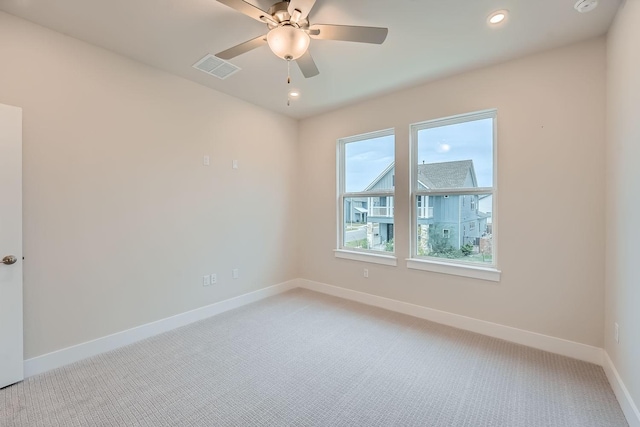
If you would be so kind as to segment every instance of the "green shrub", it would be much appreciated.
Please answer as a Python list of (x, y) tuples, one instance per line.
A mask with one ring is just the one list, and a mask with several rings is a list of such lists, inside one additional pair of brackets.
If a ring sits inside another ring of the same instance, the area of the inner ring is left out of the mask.
[(463, 245), (460, 249), (463, 256), (470, 256), (473, 250), (473, 245), (472, 245), (468, 243), (464, 245)]

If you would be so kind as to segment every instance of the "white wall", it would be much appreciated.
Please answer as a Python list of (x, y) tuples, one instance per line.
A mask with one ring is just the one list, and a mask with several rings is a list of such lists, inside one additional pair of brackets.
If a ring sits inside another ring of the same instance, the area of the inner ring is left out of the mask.
[[(637, 45), (640, 38), (640, 1), (629, 0), (621, 8), (609, 33), (607, 43), (608, 59), (607, 82), (607, 129), (608, 133), (607, 154), (607, 234), (605, 349), (620, 375), (636, 405), (640, 405), (640, 272), (638, 268), (640, 257), (640, 229), (637, 224), (640, 219), (640, 52)], [(614, 337), (614, 321), (620, 326), (620, 343), (616, 343)]]
[[(25, 357), (33, 357), (286, 280), (301, 277), (596, 346), (604, 346), (604, 299), (605, 185), (601, 173), (605, 164), (605, 40), (597, 39), (441, 80), (302, 121), (299, 135), (297, 122), (0, 12), (0, 102), (24, 107)], [(408, 257), (408, 140), (410, 123), (489, 108), (499, 109), (499, 210), (501, 283), (405, 269), (404, 259)], [(398, 268), (335, 259), (335, 145), (338, 138), (390, 127), (396, 127), (396, 244)], [(201, 275), (218, 272), (219, 286), (202, 288)], [(211, 155), (212, 167), (202, 167), (202, 155)], [(233, 267), (240, 267), (241, 279), (230, 280)], [(231, 170), (231, 159), (240, 160), (240, 170)], [(362, 278), (362, 267), (369, 268), (370, 278)]]
[[(0, 12), (0, 102), (24, 108), (24, 257), (25, 356), (29, 358), (297, 277), (294, 245), (295, 209), (293, 177), (296, 171), (297, 122), (279, 115)], [(201, 275), (217, 272), (219, 285), (203, 288)], [(240, 268), (240, 279), (231, 280), (231, 268)], [(211, 155), (212, 167), (201, 165), (205, 154)], [(232, 171), (231, 159), (239, 159), (239, 170)]]
[[(299, 241), (301, 249), (300, 274), (304, 278), (408, 302), (599, 347), (603, 345), (604, 299), (604, 182), (602, 174), (605, 164), (605, 39), (600, 38), (452, 77), (301, 121), (299, 159), (301, 171)], [(499, 268), (503, 271), (501, 283), (496, 283), (407, 269), (404, 261), (409, 255), (408, 224), (409, 211), (408, 180), (409, 125), (416, 122), (491, 108), (498, 108), (499, 202)], [(393, 127), (396, 132), (396, 223), (395, 244), (399, 266), (390, 267), (335, 258), (332, 251), (336, 246), (336, 142), (338, 138)], [(363, 267), (369, 268), (369, 279), (363, 277)]]

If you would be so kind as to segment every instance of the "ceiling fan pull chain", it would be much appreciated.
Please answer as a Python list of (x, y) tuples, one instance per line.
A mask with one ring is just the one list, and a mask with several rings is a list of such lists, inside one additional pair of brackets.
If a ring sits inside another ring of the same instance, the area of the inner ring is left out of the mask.
[[(291, 60), (289, 59), (287, 59), (287, 82), (289, 85), (291, 81), (290, 74), (290, 64)], [(288, 93), (287, 98), (287, 105), (289, 108), (290, 104), (290, 96)]]

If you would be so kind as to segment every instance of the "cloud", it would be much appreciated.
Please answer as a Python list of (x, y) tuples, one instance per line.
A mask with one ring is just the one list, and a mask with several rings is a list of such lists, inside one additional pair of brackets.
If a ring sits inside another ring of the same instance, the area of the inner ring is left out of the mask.
[(440, 153), (445, 153), (450, 151), (451, 147), (449, 144), (443, 143), (439, 143), (437, 148), (436, 149), (437, 152)]

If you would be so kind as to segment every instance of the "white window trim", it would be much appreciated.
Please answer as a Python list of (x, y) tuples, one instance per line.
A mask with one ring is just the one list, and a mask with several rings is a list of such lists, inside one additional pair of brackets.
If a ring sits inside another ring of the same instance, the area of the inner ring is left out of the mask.
[(390, 255), (385, 255), (384, 253), (377, 251), (370, 251), (364, 252), (364, 250), (359, 251), (355, 250), (335, 249), (334, 252), (334, 256), (338, 258), (371, 263), (393, 266), (397, 266), (397, 257)]
[[(498, 200), (498, 157), (497, 136), (498, 128), (497, 109), (491, 109), (471, 113), (467, 113), (418, 123), (410, 125), (410, 201), (411, 205), (409, 223), (411, 258), (407, 259), (407, 268), (423, 270), (493, 281), (499, 281), (501, 272), (498, 268), (498, 213), (496, 208)], [(419, 191), (416, 185), (417, 181), (418, 150), (417, 135), (419, 130), (450, 125), (489, 118), (493, 119), (493, 186), (489, 188), (480, 187), (471, 189), (451, 189), (435, 192), (429, 192)], [(416, 196), (446, 194), (484, 194), (491, 193), (492, 197), (492, 263), (486, 265), (456, 260), (449, 260), (442, 258), (422, 256), (417, 255), (417, 210)]]
[[(347, 193), (345, 186), (345, 145), (349, 143), (375, 138), (390, 136), (395, 136), (395, 128), (382, 130), (338, 139), (337, 146), (337, 163), (336, 167), (337, 173), (337, 197), (336, 201), (337, 211), (337, 249), (333, 251), (336, 258), (350, 259), (358, 261), (369, 262), (388, 265), (397, 265), (397, 260), (395, 256), (395, 247), (393, 252), (384, 252), (375, 250), (348, 248), (343, 245), (344, 223), (344, 199), (356, 197), (393, 197), (394, 209), (395, 211), (395, 185), (393, 190), (388, 190), (372, 192), (355, 192)], [(393, 165), (395, 166), (395, 154)], [(394, 226), (395, 224), (395, 214), (394, 216)]]
[(472, 278), (496, 282), (500, 281), (502, 272), (496, 268), (479, 266), (478, 264), (467, 264), (459, 261), (455, 263), (450, 262), (436, 261), (436, 258), (410, 258), (406, 260), (407, 268), (426, 271)]

